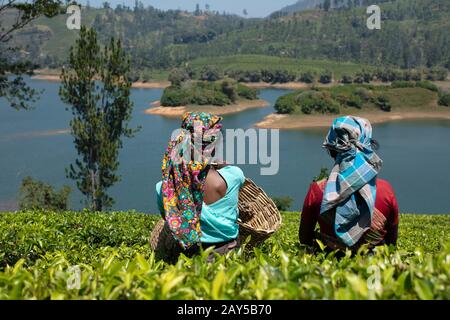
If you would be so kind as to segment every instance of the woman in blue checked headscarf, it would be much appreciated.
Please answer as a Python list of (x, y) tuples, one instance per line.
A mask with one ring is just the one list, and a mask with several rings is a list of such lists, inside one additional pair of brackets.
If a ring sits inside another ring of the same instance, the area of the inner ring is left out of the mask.
[(377, 178), (383, 163), (374, 150), (379, 145), (372, 138), (372, 128), (369, 121), (360, 117), (347, 116), (335, 119), (325, 139), (323, 146), (336, 161), (328, 179), (316, 182), (311, 186), (305, 201), (300, 229), (300, 242), (307, 244), (312, 244), (314, 239), (314, 225), (319, 222), (321, 229), (320, 239), (331, 248), (356, 248), (365, 243), (376, 245), (386, 243), (395, 244), (397, 237), (398, 215), (398, 205), (392, 188), (388, 182)]

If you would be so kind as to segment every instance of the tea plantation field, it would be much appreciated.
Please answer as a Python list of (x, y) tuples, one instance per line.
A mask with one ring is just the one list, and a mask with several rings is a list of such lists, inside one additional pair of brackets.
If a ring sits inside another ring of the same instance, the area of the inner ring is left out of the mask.
[[(181, 257), (175, 266), (156, 260), (148, 244), (149, 234), (159, 217), (131, 212), (127, 213), (98, 213), (78, 212), (56, 213), (35, 211), (19, 213), (0, 213), (0, 299), (450, 299), (450, 216), (401, 215), (398, 248), (379, 247), (373, 255), (362, 252), (351, 258), (349, 254), (340, 258), (321, 252), (312, 253), (298, 243), (299, 213), (283, 213), (283, 228), (261, 247), (247, 253), (242, 250), (216, 259), (214, 263), (206, 264), (206, 254), (190, 259)], [(74, 274), (80, 275), (79, 282), (74, 281)]]

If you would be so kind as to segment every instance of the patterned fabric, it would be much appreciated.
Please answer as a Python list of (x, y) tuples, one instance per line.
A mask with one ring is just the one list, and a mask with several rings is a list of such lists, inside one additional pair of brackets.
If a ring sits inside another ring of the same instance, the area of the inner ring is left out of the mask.
[(376, 178), (382, 166), (382, 161), (372, 149), (371, 145), (372, 139), (372, 128), (368, 120), (361, 118), (349, 116), (335, 119), (323, 145), (327, 149), (335, 151), (337, 155), (335, 165), (327, 182), (321, 207), (321, 215), (330, 214), (335, 208), (335, 215), (334, 228), (337, 236), (346, 246), (350, 247), (356, 244), (371, 226), (376, 196)]
[[(220, 174), (225, 181), (227, 186), (226, 195), (222, 198), (211, 204), (207, 205), (203, 203), (202, 209), (200, 217), (201, 232), (200, 243), (217, 243), (229, 241), (238, 237), (239, 231), (239, 226), (237, 222), (239, 215), (238, 202), (239, 204), (239, 192), (245, 180), (244, 172), (239, 168), (234, 166), (227, 166), (216, 171)], [(156, 184), (156, 198), (159, 211), (164, 215), (164, 205), (162, 195), (162, 181)]]
[[(356, 244), (351, 247), (351, 251), (356, 251), (363, 245), (368, 245), (370, 249), (376, 246), (384, 244), (384, 239), (386, 235), (386, 228), (387, 220), (385, 216), (376, 208), (375, 208), (372, 215), (372, 222), (370, 228), (364, 234)], [(335, 234), (334, 236), (319, 232), (316, 236), (316, 238), (321, 240), (327, 247), (333, 250), (338, 250), (336, 249), (344, 250), (348, 248)], [(333, 209), (331, 213), (320, 217), (324, 223), (334, 227), (335, 219), (335, 212)]]
[(222, 126), (222, 118), (206, 113), (186, 113), (183, 117), (181, 133), (174, 140), (170, 141), (163, 160), (162, 169), (162, 190), (164, 213), (164, 217), (167, 222), (172, 234), (184, 250), (199, 242), (201, 236), (200, 221), (200, 216), (202, 208), (205, 182), (209, 169), (211, 155), (216, 145), (218, 135)]

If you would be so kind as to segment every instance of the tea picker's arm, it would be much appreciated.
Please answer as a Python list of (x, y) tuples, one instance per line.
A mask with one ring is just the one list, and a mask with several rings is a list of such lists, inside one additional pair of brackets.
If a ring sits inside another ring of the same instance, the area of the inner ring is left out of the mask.
[(299, 231), (299, 237), (300, 243), (305, 245), (312, 246), (314, 245), (315, 236), (314, 232), (317, 222), (317, 218), (320, 213), (320, 202), (318, 198), (315, 193), (315, 187), (318, 188), (316, 183), (313, 183), (310, 188), (304, 202), (303, 209), (301, 215), (301, 219)]

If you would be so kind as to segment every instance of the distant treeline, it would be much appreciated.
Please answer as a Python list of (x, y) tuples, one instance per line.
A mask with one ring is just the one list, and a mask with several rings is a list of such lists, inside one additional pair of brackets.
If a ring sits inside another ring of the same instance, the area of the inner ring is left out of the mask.
[[(446, 80), (448, 72), (445, 68), (429, 68), (405, 70), (387, 68), (370, 70), (363, 70), (352, 73), (345, 73), (338, 79), (335, 78), (332, 71), (326, 70), (321, 72), (311, 71), (297, 72), (284, 69), (239, 70), (222, 70), (212, 65), (210, 66), (205, 66), (198, 70), (187, 68), (174, 69), (169, 76), (169, 80), (173, 82), (171, 78), (178, 76), (185, 80), (189, 79), (193, 80), (212, 81), (216, 81), (226, 78), (230, 78), (243, 83), (257, 83), (262, 82), (272, 84), (281, 84), (291, 82), (301, 82), (310, 84), (316, 82), (324, 84), (332, 83), (333, 81), (346, 84), (355, 83), (369, 83), (373, 81), (387, 82), (400, 81), (420, 81), (424, 80), (435, 81), (442, 81)], [(143, 80), (135, 74), (132, 81)]]
[[(132, 65), (135, 70), (165, 70), (182, 66), (188, 62), (200, 58), (246, 54), (253, 54), (301, 59), (318, 59), (342, 62), (346, 61), (370, 65), (409, 69), (423, 67), (429, 68), (438, 66), (450, 69), (450, 35), (448, 31), (450, 27), (450, 2), (446, 0), (398, 0), (381, 4), (382, 20), (381, 30), (369, 30), (366, 25), (367, 15), (364, 8), (340, 6), (340, 10), (333, 10), (333, 0), (330, 8), (315, 9), (286, 16), (261, 19), (246, 19), (234, 15), (220, 14), (216, 12), (203, 12), (201, 16), (176, 10), (162, 11), (137, 2), (134, 8), (119, 6), (115, 9), (106, 7), (102, 9), (88, 9), (83, 14), (83, 23), (90, 25), (98, 31), (100, 39), (105, 43), (111, 37), (120, 38), (125, 48), (132, 58)], [(44, 19), (35, 22), (40, 28), (28, 29), (25, 33), (28, 37), (22, 46), (27, 48), (30, 57), (34, 57), (43, 66), (60, 67), (68, 57), (61, 48), (61, 43), (70, 38), (72, 34), (65, 27), (65, 16), (60, 19), (48, 21)]]
[(444, 81), (447, 77), (447, 70), (444, 68), (437, 68), (417, 70), (401, 70), (385, 68), (372, 71), (366, 70), (362, 70), (353, 74), (344, 74), (340, 79), (334, 79), (332, 72), (327, 70), (320, 73), (306, 71), (297, 74), (287, 70), (271, 70), (265, 69), (258, 71), (246, 71), (232, 70), (225, 73), (228, 76), (241, 82), (255, 82), (278, 83), (285, 83), (294, 81), (308, 83), (318, 82), (324, 84), (330, 83), (336, 81), (343, 83), (368, 83), (375, 80), (383, 82), (389, 82), (399, 80), (403, 80), (408, 81), (412, 80), (416, 81), (427, 80), (435, 81), (439, 80)]

